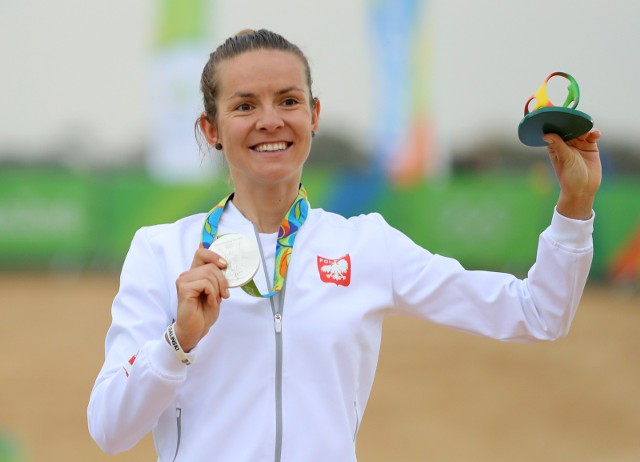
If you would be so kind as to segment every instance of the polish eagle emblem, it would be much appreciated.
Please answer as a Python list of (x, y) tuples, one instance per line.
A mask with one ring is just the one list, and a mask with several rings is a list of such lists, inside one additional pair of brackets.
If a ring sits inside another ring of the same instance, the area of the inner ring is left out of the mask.
[(320, 277), (321, 280), (326, 283), (334, 283), (337, 285), (347, 286), (350, 284), (351, 274), (351, 265), (350, 254), (345, 254), (347, 255), (335, 259), (331, 259), (319, 256), (317, 258), (317, 264)]

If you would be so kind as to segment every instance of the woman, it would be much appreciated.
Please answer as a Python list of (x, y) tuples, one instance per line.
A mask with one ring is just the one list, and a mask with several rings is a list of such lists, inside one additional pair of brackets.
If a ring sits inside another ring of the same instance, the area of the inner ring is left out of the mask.
[[(601, 179), (596, 130), (566, 144), (557, 135), (546, 135), (549, 154), (562, 189), (550, 226), (541, 235), (536, 263), (523, 281), (507, 274), (464, 270), (456, 261), (429, 253), (374, 214), (347, 219), (309, 206), (300, 178), (320, 116), (320, 102), (313, 97), (308, 62), (299, 49), (275, 33), (246, 31), (230, 38), (212, 54), (201, 79), (205, 110), (197, 124), (208, 143), (224, 153), (236, 191), (208, 214), (188, 217), (175, 223), (144, 228), (136, 233), (122, 271), (121, 285), (112, 308), (113, 321), (106, 338), (106, 360), (93, 389), (88, 410), (90, 432), (103, 450), (112, 453), (129, 449), (149, 431), (153, 431), (159, 460), (288, 461), (355, 461), (355, 438), (372, 386), (380, 344), (383, 318), (391, 313), (403, 313), (492, 338), (517, 341), (551, 340), (566, 334), (585, 285), (592, 254), (593, 200)], [(244, 234), (256, 242), (261, 254), (261, 268), (254, 280), (258, 293), (230, 288), (223, 272), (228, 262), (208, 248), (217, 236), (230, 233)]]

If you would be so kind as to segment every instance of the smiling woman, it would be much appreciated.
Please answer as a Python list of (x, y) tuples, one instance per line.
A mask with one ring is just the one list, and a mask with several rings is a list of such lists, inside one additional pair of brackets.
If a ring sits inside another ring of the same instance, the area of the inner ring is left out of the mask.
[[(313, 132), (317, 130), (320, 107), (319, 101), (313, 98), (305, 78), (305, 63), (296, 55), (290, 52), (277, 50), (258, 50), (246, 52), (220, 63), (212, 80), (217, 82), (218, 88), (214, 114), (204, 113), (199, 120), (199, 127), (210, 145), (219, 145), (224, 152), (235, 187), (234, 202), (249, 219), (257, 223), (260, 230), (266, 232), (277, 231), (282, 217), (295, 197), (301, 180), (303, 166), (309, 154)], [(281, 204), (270, 222), (262, 222), (258, 211), (265, 209), (261, 201)]]
[[(224, 152), (235, 187), (234, 204), (263, 231), (277, 231), (283, 216), (297, 194), (302, 174), (302, 168), (310, 151), (311, 139), (317, 129), (320, 106), (318, 99), (313, 97), (311, 72), (307, 59), (299, 48), (277, 34), (264, 30), (258, 31), (244, 30), (224, 43), (212, 54), (203, 71), (201, 82), (205, 110), (196, 122), (208, 143)], [(269, 210), (275, 203), (281, 205), (271, 217), (261, 217), (259, 210)]]
[[(593, 200), (601, 179), (596, 130), (566, 144), (557, 136), (547, 135), (555, 156), (553, 164), (562, 189), (549, 227), (541, 234), (536, 262), (525, 281), (508, 274), (465, 270), (458, 262), (421, 248), (375, 213), (347, 218), (311, 206), (300, 179), (320, 117), (320, 102), (313, 96), (308, 62), (298, 48), (273, 31), (245, 31), (227, 40), (212, 53), (200, 79), (205, 108), (196, 125), (208, 143), (226, 156), (235, 192), (219, 201), (208, 214), (196, 214), (173, 223), (143, 228), (136, 233), (122, 270), (120, 288), (112, 307), (112, 324), (107, 334), (105, 362), (92, 391), (88, 410), (89, 430), (99, 446), (109, 453), (127, 450), (152, 430), (160, 460), (305, 461), (355, 461), (355, 440), (372, 387), (380, 346), (383, 319), (389, 314), (406, 314), (483, 336), (510, 341), (552, 340), (567, 334), (584, 287), (592, 257)], [(226, 272), (244, 273), (243, 262), (258, 254), (261, 268), (252, 280), (239, 282), (241, 291), (230, 285)]]

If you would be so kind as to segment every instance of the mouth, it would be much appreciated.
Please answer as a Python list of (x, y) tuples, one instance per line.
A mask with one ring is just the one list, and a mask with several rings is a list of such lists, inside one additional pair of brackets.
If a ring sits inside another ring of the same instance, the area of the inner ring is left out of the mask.
[(252, 146), (249, 148), (257, 152), (278, 152), (283, 151), (290, 147), (294, 143), (290, 142), (285, 142), (281, 141), (283, 142), (262, 143)]

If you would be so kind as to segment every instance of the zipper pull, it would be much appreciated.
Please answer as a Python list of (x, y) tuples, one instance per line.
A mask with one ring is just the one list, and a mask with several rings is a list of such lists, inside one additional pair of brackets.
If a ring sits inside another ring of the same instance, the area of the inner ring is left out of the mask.
[(277, 333), (281, 333), (282, 329), (282, 316), (280, 313), (276, 313), (274, 316), (274, 322), (275, 332)]

